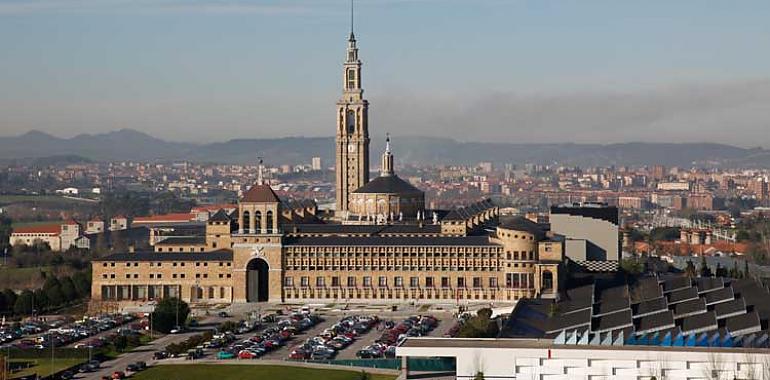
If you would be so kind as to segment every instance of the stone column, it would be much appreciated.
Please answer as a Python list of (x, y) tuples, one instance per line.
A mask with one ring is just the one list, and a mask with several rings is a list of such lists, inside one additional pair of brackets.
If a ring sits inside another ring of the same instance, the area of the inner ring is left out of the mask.
[(253, 234), (256, 233), (255, 227), (255, 223), (256, 219), (255, 218), (255, 210), (251, 210), (249, 214), (250, 221), (249, 228), (249, 233)]

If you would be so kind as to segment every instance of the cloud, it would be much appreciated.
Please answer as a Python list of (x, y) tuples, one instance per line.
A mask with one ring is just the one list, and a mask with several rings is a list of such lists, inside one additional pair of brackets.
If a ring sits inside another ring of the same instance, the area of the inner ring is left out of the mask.
[(526, 95), (511, 93), (465, 94), (453, 96), (410, 95), (384, 96), (380, 99), (372, 99), (373, 129), (386, 128), (392, 132), (406, 134), (443, 135), (466, 141), (546, 142), (619, 142), (638, 141), (661, 142), (721, 142), (745, 146), (770, 145), (770, 137), (766, 133), (770, 126), (770, 79), (730, 83), (680, 86), (625, 93), (575, 93), (555, 95)]

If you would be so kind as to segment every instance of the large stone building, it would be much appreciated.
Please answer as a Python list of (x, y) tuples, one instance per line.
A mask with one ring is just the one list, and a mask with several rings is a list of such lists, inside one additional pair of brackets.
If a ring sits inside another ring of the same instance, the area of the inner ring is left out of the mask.
[(320, 219), (314, 202), (281, 200), (271, 188), (260, 180), (244, 193), (233, 213), (221, 211), (212, 216), (197, 236), (153, 237), (154, 252), (121, 253), (94, 260), (92, 296), (95, 303), (139, 304), (153, 299), (176, 296), (193, 303), (294, 302), (463, 302), (512, 302), (524, 297), (557, 294), (561, 288), (560, 282), (564, 252), (564, 239), (549, 233), (540, 225), (521, 218), (500, 219), (498, 207), (485, 200), (451, 211), (425, 210), (424, 193), (395, 175), (393, 156), (388, 143), (383, 156), (381, 176), (369, 182), (367, 101), (362, 98), (361, 69), (355, 38), (351, 32), (348, 44), (343, 96), (337, 105), (337, 215), (331, 220)]

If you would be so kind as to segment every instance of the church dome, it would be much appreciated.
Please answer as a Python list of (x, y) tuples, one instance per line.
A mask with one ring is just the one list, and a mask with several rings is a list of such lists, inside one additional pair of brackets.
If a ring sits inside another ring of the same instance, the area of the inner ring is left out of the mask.
[(423, 192), (406, 181), (400, 178), (396, 175), (391, 175), (389, 176), (381, 176), (374, 179), (358, 189), (354, 191), (354, 193), (363, 194), (401, 194), (405, 195), (416, 194), (423, 194)]

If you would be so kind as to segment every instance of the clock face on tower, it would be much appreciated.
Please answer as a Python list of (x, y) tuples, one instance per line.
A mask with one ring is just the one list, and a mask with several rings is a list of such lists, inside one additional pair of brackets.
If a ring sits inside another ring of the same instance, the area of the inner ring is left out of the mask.
[(348, 146), (348, 151), (352, 153), (356, 151), (356, 144), (352, 143), (349, 143)]

